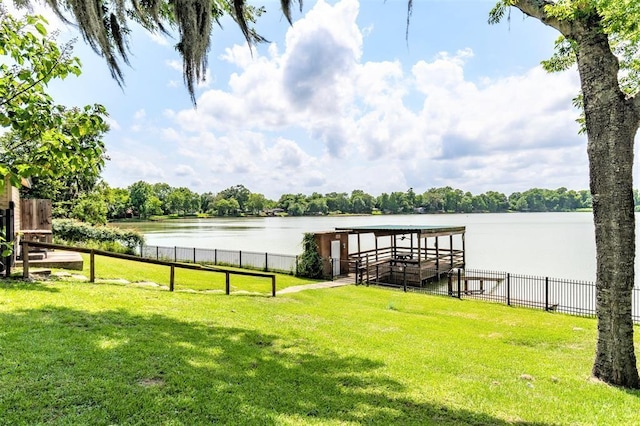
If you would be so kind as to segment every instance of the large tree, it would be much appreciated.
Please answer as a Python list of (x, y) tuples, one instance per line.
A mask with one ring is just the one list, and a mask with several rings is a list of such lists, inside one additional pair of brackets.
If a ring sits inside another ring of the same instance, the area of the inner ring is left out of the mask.
[(640, 99), (637, 95), (639, 66), (638, 49), (640, 45), (640, 3), (636, 0), (502, 0), (492, 12), (490, 21), (498, 21), (511, 5), (561, 33), (556, 56), (546, 64), (549, 69), (561, 69), (575, 62), (580, 75), (585, 128), (587, 134), (590, 177), (597, 255), (596, 304), (598, 327), (597, 349), (592, 374), (606, 382), (632, 388), (640, 387), (633, 342), (632, 291), (634, 286), (635, 226), (632, 171), (634, 150), (634, 140), (640, 121)]
[[(490, 21), (496, 22), (513, 7), (553, 28), (562, 35), (558, 55), (546, 64), (551, 68), (564, 68), (575, 62), (580, 74), (590, 168), (590, 188), (592, 193), (597, 253), (597, 296), (598, 340), (593, 375), (609, 383), (634, 388), (640, 387), (634, 350), (631, 295), (634, 284), (635, 228), (633, 209), (632, 172), (634, 139), (640, 120), (640, 98), (636, 96), (639, 71), (638, 48), (640, 44), (640, 3), (636, 0), (500, 0), (491, 13)], [(256, 9), (249, 9), (244, 0), (152, 0), (148, 1), (102, 0), (87, 2), (75, 0), (46, 0), (58, 14), (72, 13), (89, 43), (103, 54), (116, 78), (122, 78), (117, 55), (126, 61), (127, 20), (132, 18), (152, 30), (164, 29), (168, 25), (176, 25), (180, 38), (177, 47), (183, 58), (185, 81), (193, 99), (194, 81), (203, 76), (213, 21), (226, 12), (238, 22), (249, 43), (260, 39), (249, 29)], [(301, 0), (281, 0), (283, 11), (290, 22), (290, 7)], [(410, 15), (414, 0), (408, 0)]]

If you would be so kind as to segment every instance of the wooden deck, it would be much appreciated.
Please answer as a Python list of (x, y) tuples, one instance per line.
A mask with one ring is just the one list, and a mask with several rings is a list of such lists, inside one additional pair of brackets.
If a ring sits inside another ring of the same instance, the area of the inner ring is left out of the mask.
[[(44, 253), (46, 255), (41, 259), (35, 259), (29, 260), (29, 266), (35, 268), (55, 268), (75, 270), (83, 270), (83, 259), (80, 253), (74, 252), (56, 250), (54, 251), (48, 251)], [(14, 266), (20, 268), (22, 267), (22, 260), (17, 260)]]
[(453, 257), (453, 262), (449, 253), (437, 259), (433, 258), (423, 259), (419, 262), (416, 260), (401, 258), (391, 258), (389, 257), (369, 262), (365, 259), (359, 263), (359, 279), (364, 282), (378, 282), (394, 284), (406, 284), (412, 286), (421, 286), (430, 280), (439, 279), (449, 273), (451, 269), (465, 267), (462, 258)]

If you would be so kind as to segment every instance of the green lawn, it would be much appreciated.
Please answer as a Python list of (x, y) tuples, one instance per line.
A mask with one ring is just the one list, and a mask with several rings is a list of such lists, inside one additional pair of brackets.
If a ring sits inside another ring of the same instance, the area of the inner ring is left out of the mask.
[(640, 424), (640, 392), (629, 392), (597, 382), (589, 378), (594, 353), (596, 324), (594, 320), (478, 302), (356, 286), (300, 292), (274, 298), (163, 291), (128, 286), (74, 282), (0, 282), (0, 424), (92, 424), (252, 424), (261, 425), (354, 424), (407, 425), (510, 424), (625, 425)]
[[(169, 286), (170, 274), (170, 267), (110, 258), (102, 256), (96, 256), (95, 276), (98, 280), (123, 279), (133, 283), (140, 282), (152, 282), (165, 286)], [(217, 291), (224, 292), (226, 277), (224, 273), (199, 271), (175, 268), (175, 290)], [(230, 279), (230, 292), (245, 292), (271, 294), (271, 277), (260, 278), (231, 274)], [(276, 289), (281, 290), (288, 287), (312, 283), (319, 281), (283, 274), (276, 274)], [(83, 275), (89, 277), (89, 255), (83, 255), (84, 263)], [(236, 268), (216, 267), (232, 271), (248, 271)], [(261, 271), (249, 271), (259, 273)]]

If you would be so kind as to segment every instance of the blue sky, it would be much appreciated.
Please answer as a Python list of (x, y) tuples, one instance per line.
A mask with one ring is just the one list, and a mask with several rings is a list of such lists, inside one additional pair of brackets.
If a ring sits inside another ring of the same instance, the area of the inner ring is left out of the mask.
[[(302, 12), (294, 11), (294, 26), (289, 26), (279, 10), (279, 1), (264, 1), (267, 11), (255, 28), (271, 42), (249, 51), (238, 28), (228, 20), (213, 35), (207, 80), (197, 90), (198, 109), (193, 108), (182, 80), (181, 62), (173, 47), (176, 41), (135, 30), (131, 42), (131, 68), (124, 66), (126, 85), (122, 90), (112, 79), (103, 61), (79, 39), (74, 53), (82, 59), (84, 75), (53, 84), (50, 90), (58, 102), (69, 105), (103, 103), (109, 111), (112, 129), (105, 138), (110, 159), (102, 176), (110, 185), (123, 188), (138, 180), (185, 186), (199, 193), (219, 191), (237, 183), (276, 199), (280, 194), (364, 190), (374, 195), (413, 188), (417, 192), (448, 185), (477, 194), (491, 189), (509, 193), (534, 187), (588, 189), (588, 173), (585, 135), (579, 135), (571, 100), (580, 90), (576, 70), (551, 75), (543, 71), (538, 63), (551, 55), (556, 32), (514, 10), (511, 19), (490, 27), (486, 19), (494, 1), (415, 1), (407, 42), (405, 0), (305, 1)], [(74, 29), (52, 20), (52, 26), (62, 28), (61, 40), (75, 36)]]

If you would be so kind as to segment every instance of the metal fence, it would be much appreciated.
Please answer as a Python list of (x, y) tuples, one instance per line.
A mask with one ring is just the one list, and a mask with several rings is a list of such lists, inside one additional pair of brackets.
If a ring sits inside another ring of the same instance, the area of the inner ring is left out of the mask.
[[(404, 290), (449, 296), (459, 298), (469, 298), (501, 303), (511, 306), (527, 307), (559, 312), (575, 315), (592, 317), (596, 316), (596, 288), (594, 282), (515, 274), (475, 269), (454, 270), (437, 281), (436, 279), (421, 286), (411, 286), (404, 284), (392, 284), (381, 282), (369, 282), (368, 284), (387, 286)], [(640, 289), (634, 287), (632, 295), (632, 301), (633, 307), (632, 314), (634, 322), (640, 323)]]
[(297, 270), (298, 256), (257, 252), (216, 249), (189, 248), (181, 247), (167, 247), (143, 245), (140, 251), (142, 257), (160, 260), (165, 260), (177, 262), (188, 262), (215, 265), (233, 266), (264, 271), (295, 274)]

